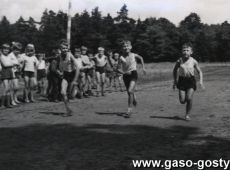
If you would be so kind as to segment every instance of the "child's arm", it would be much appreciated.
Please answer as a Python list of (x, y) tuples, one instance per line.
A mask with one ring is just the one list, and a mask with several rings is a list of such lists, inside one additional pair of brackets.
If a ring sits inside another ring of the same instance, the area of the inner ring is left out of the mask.
[(199, 82), (200, 84), (202, 89), (205, 89), (205, 87), (203, 83), (203, 74), (199, 66), (197, 61), (195, 61), (195, 63), (194, 67), (198, 73), (199, 75), (200, 81)]
[(179, 61), (178, 63), (177, 61), (176, 63), (173, 70), (173, 76), (174, 80), (173, 85), (173, 89), (175, 89), (177, 84), (177, 71), (180, 65)]
[(145, 75), (146, 73), (144, 62), (143, 57), (139, 56), (141, 55), (135, 54), (135, 58), (140, 60), (142, 65), (142, 69), (144, 73)]

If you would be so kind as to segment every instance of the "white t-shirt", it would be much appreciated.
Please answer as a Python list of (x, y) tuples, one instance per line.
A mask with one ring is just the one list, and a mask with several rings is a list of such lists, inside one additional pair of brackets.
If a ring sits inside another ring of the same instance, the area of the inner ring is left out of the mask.
[(24, 62), (24, 66), (25, 64), (24, 71), (26, 71), (35, 72), (37, 69), (38, 64), (38, 60), (37, 59), (35, 55), (34, 57), (34, 55), (30, 57), (25, 54), (22, 55)]
[(197, 63), (197, 61), (192, 57), (188, 57), (190, 58), (186, 61), (184, 63), (181, 57), (177, 62), (180, 64), (179, 71), (179, 76), (186, 77), (190, 77), (195, 75), (194, 69), (195, 71), (194, 67)]
[(38, 70), (42, 70), (46, 69), (46, 65), (45, 60), (44, 60), (39, 61), (38, 59)]
[(3, 54), (1, 54), (0, 57), (0, 62), (2, 66), (2, 68), (7, 67), (13, 67), (14, 66), (14, 62), (15, 62), (12, 56), (12, 54), (8, 54), (7, 56)]
[(126, 57), (121, 56), (120, 58), (122, 65), (122, 69), (124, 73), (127, 73), (132, 71), (137, 70), (137, 64), (135, 56), (137, 54), (131, 53)]

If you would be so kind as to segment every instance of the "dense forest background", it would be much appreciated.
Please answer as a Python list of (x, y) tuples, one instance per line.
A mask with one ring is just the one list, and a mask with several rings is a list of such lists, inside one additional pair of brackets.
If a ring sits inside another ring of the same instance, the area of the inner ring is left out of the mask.
[[(230, 61), (230, 24), (226, 21), (220, 24), (210, 25), (202, 23), (198, 14), (192, 13), (186, 17), (177, 26), (165, 18), (147, 18), (143, 20), (130, 18), (128, 15), (128, 7), (124, 4), (114, 18), (109, 14), (103, 17), (98, 7), (94, 8), (91, 12), (86, 11), (86, 10), (81, 13), (76, 13), (72, 18), (72, 23), (71, 46), (72, 48), (84, 45), (88, 47), (92, 52), (96, 52), (97, 46), (102, 46), (106, 49), (115, 50), (120, 49), (120, 42), (124, 39), (130, 40), (133, 45), (133, 50), (142, 56), (146, 62), (151, 62), (174, 61), (181, 55), (181, 45), (185, 42), (192, 42), (194, 47), (194, 57), (201, 62), (221, 62)], [(39, 23), (35, 22), (31, 16), (26, 22), (21, 16), (15, 23), (10, 23), (5, 15), (3, 16), (0, 22), (0, 44), (14, 41), (18, 41), (25, 45), (28, 43), (34, 43), (36, 47), (37, 52), (43, 52), (49, 55), (53, 48), (57, 48), (60, 40), (66, 38), (67, 22), (67, 14), (62, 11), (55, 13), (54, 11), (45, 9)]]

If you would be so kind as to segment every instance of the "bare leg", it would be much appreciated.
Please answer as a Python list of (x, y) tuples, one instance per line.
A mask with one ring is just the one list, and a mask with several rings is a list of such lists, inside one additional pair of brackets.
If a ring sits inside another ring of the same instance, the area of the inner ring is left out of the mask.
[(186, 102), (187, 100), (186, 109), (186, 118), (185, 116), (186, 120), (190, 120), (190, 114), (191, 112), (193, 99), (194, 89), (191, 88), (187, 90), (186, 93)]
[(68, 83), (64, 78), (62, 81), (61, 88), (61, 92), (63, 99), (67, 114), (66, 112), (65, 116), (71, 116), (72, 115), (72, 111), (69, 106), (68, 101), (67, 93)]
[(24, 78), (25, 88), (24, 90), (25, 94), (25, 102), (28, 103), (29, 103), (29, 77), (25, 76)]
[(99, 93), (100, 89), (101, 81), (100, 73), (98, 72), (96, 72), (96, 76), (97, 88), (96, 90), (97, 92), (96, 96), (99, 97)]
[(34, 89), (36, 85), (36, 81), (35, 78), (29, 78), (29, 88), (30, 100), (31, 102), (35, 102), (34, 98), (34, 94), (32, 93), (34, 93)]
[(126, 118), (129, 118), (131, 115), (132, 111), (132, 107), (134, 100), (135, 96), (134, 98), (134, 92), (136, 84), (136, 82), (135, 81), (131, 81), (127, 90), (128, 96), (128, 110), (126, 114), (125, 115)]
[(102, 96), (105, 96), (104, 92), (105, 80), (105, 73), (102, 73), (101, 76), (101, 92)]
[(179, 90), (179, 100), (181, 104), (185, 104), (186, 102), (186, 92), (182, 90)]

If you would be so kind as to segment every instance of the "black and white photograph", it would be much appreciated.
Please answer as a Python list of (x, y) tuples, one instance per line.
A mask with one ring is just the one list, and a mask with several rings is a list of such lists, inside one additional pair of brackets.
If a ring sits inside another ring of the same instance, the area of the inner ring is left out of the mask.
[(39, 0), (0, 0), (0, 170), (118, 170), (151, 169), (172, 170), (176, 169), (187, 170), (226, 170), (230, 169), (230, 17), (230, 0)]

